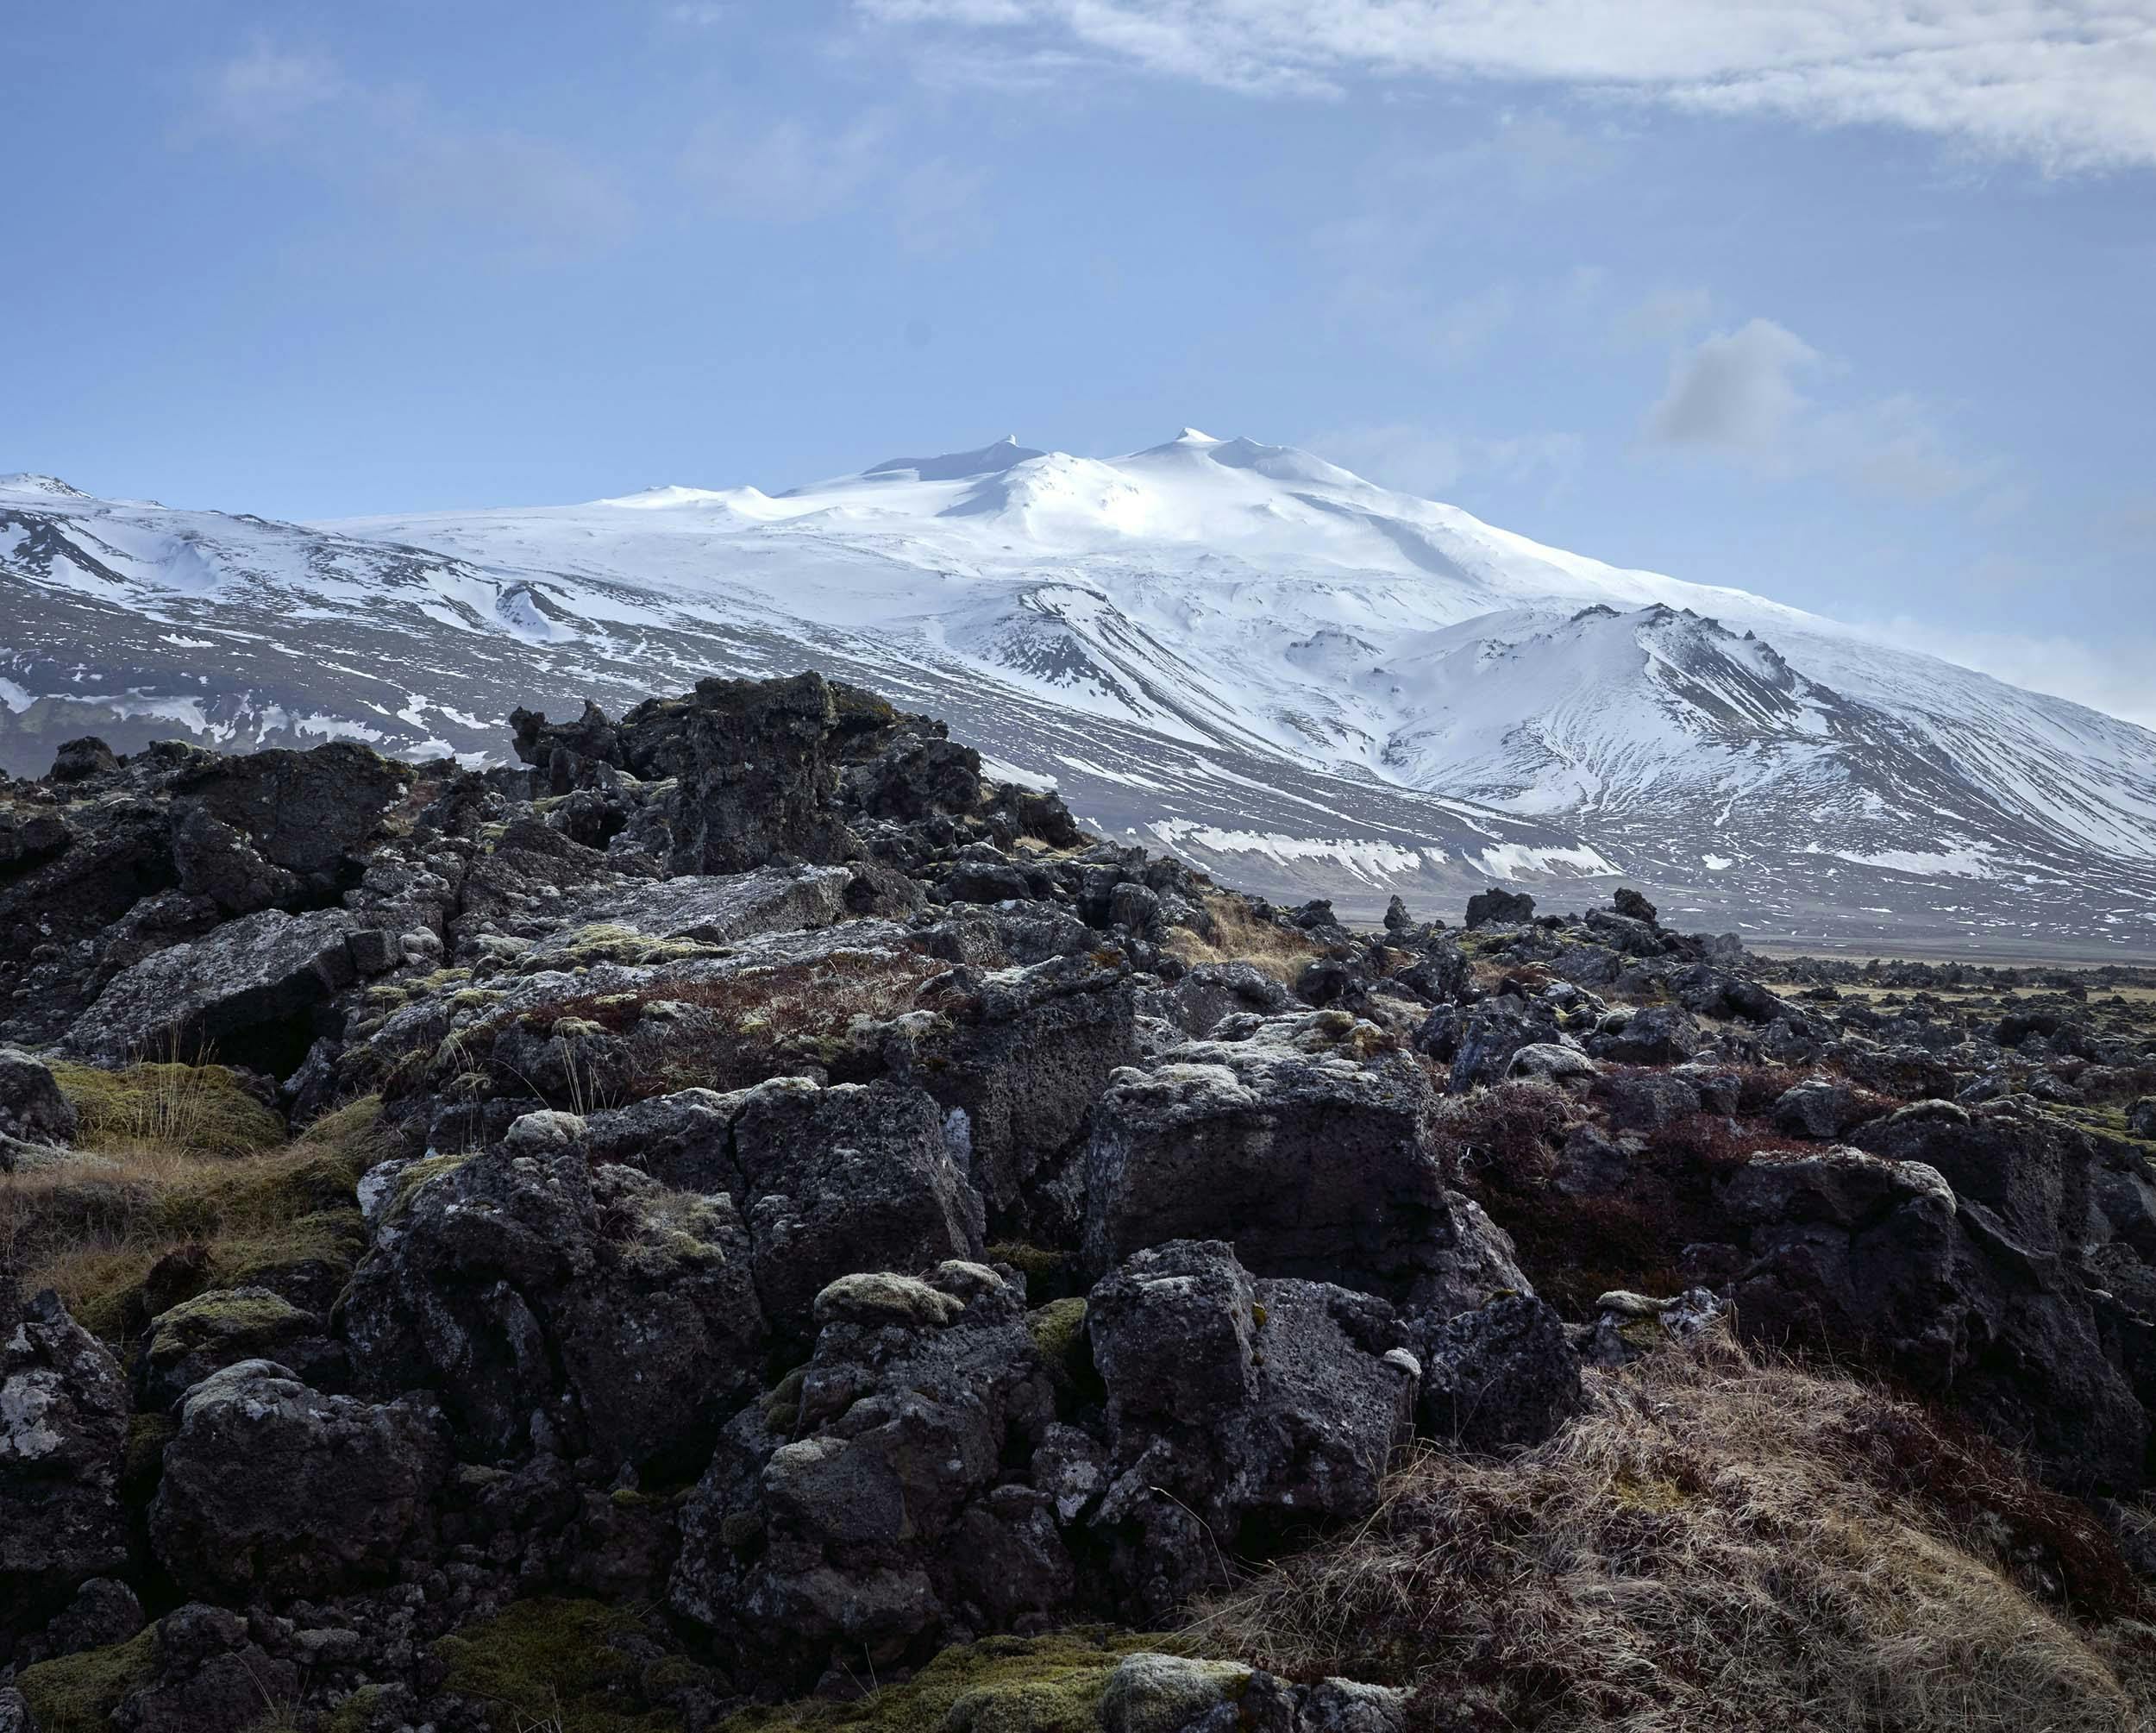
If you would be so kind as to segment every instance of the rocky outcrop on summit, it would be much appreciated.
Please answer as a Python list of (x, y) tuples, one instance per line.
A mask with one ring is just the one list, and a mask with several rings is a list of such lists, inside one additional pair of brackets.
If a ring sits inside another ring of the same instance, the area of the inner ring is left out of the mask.
[(360, 882), (367, 858), (388, 835), (391, 810), (409, 790), (411, 769), (351, 744), (233, 757), (163, 743), (122, 763), (93, 740), (63, 749), (60, 774), (42, 782), (0, 782), (0, 1037), (40, 1044), (53, 1039), (127, 967), (176, 943), (200, 937), (229, 918), (273, 909), (294, 914), (331, 906)]

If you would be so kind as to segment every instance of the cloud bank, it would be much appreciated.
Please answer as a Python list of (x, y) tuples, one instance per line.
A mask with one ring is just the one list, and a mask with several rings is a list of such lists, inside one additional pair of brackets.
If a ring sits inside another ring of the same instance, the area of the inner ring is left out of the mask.
[(1261, 93), (1334, 93), (1356, 77), (1438, 79), (1480, 78), (1595, 88), (1697, 112), (1772, 116), (1822, 127), (1874, 123), (1927, 135), (1984, 154), (2026, 160), (2053, 173), (2156, 166), (2156, 0), (854, 0), (860, 16), (885, 25), (941, 30), (951, 55), (976, 63), (981, 39), (994, 41), (1013, 65), (1037, 69), (1046, 54), (1075, 50), (1098, 65), (1135, 65), (1156, 74)]

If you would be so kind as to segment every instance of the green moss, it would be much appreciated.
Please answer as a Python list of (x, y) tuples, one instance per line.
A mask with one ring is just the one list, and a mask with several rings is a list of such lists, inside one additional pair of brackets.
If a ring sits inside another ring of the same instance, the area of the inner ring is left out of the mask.
[(249, 1154), (273, 1147), (285, 1140), (285, 1128), (282, 1118), (247, 1093), (235, 1073), (223, 1066), (149, 1063), (112, 1071), (62, 1062), (51, 1066), (56, 1083), (78, 1112), (79, 1146), (93, 1150), (162, 1147), (221, 1156)]
[(718, 947), (694, 940), (654, 937), (617, 922), (592, 923), (570, 934), (561, 950), (534, 955), (531, 963), (556, 967), (564, 956), (572, 965), (583, 969), (597, 964), (644, 964), (686, 960), (718, 954)]
[(111, 1715), (128, 1692), (147, 1681), (155, 1665), (155, 1630), (152, 1626), (125, 1642), (44, 1661), (24, 1669), (16, 1680), (42, 1733), (100, 1733), (110, 1724)]
[(1097, 1382), (1086, 1324), (1087, 1302), (1075, 1297), (1056, 1300), (1027, 1314), (1027, 1326), (1033, 1341), (1061, 1386), (1072, 1390), (1090, 1390)]
[(1018, 1241), (1005, 1241), (987, 1246), (985, 1260), (991, 1264), (1003, 1264), (1016, 1269), (1026, 1278), (1029, 1297), (1037, 1303), (1057, 1297), (1068, 1289), (1078, 1265), (1075, 1254)]
[(319, 1116), (304, 1128), (294, 1141), (300, 1146), (335, 1153), (352, 1167), (354, 1182), (370, 1167), (392, 1152), (392, 1140), (381, 1129), (382, 1100), (377, 1093), (360, 1096)]
[(642, 1628), (625, 1611), (594, 1601), (538, 1598), (517, 1602), (496, 1617), (437, 1641), (432, 1653), (447, 1666), (443, 1689), (507, 1708), (515, 1719), (530, 1724), (559, 1717), (559, 1725), (578, 1733), (675, 1733), (680, 1718), (668, 1711), (638, 1708), (637, 1684), (643, 1664), (611, 1646), (611, 1639), (642, 1634)]
[(805, 1371), (800, 1367), (788, 1372), (763, 1402), (762, 1411), (766, 1425), (774, 1431), (791, 1436), (799, 1415), (801, 1396), (805, 1382)]
[(382, 1218), (391, 1223), (401, 1218), (409, 1209), (418, 1191), (433, 1180), (458, 1169), (470, 1158), (467, 1154), (451, 1153), (431, 1156), (413, 1162), (396, 1176), (396, 1185)]
[(166, 1365), (213, 1345), (249, 1352), (266, 1349), (279, 1340), (312, 1324), (309, 1316), (279, 1296), (261, 1289), (213, 1290), (181, 1303), (160, 1315), (147, 1352), (153, 1364)]
[(359, 1686), (320, 1723), (321, 1733), (365, 1733), (371, 1725), (375, 1711), (385, 1696), (384, 1686), (371, 1684)]
[(1080, 1628), (1039, 1637), (997, 1636), (945, 1649), (909, 1680), (845, 1704), (816, 1700), (742, 1711), (722, 1724), (723, 1733), (1098, 1733), (1098, 1707), (1109, 1679), (1125, 1655), (1144, 1651), (1191, 1652), (1188, 1639)]

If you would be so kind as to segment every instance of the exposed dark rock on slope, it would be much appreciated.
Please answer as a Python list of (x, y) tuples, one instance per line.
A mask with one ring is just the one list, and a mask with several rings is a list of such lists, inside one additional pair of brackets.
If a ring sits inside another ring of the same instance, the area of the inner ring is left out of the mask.
[[(47, 1733), (86, 1725), (239, 1731), (273, 1689), (307, 1729), (513, 1726), (496, 1686), (532, 1655), (586, 1655), (592, 1698), (636, 1726), (705, 1726), (742, 1702), (905, 1676), (956, 1643), (1102, 1620), (1161, 1629), (1232, 1572), (1373, 1518), (1402, 1446), (1506, 1460), (1613, 1396), (1606, 1370), (1720, 1331), (1835, 1358), (1965, 1416), (2111, 1516), (2080, 1541), (2116, 1566), (2156, 1467), (2156, 1175), (2147, 1140), (2156, 1046), (2085, 999), (2034, 1000), (1977, 1022), (1943, 1004), (1783, 997), (1736, 941), (1676, 933), (1636, 895), (1577, 918), (1484, 901), (1464, 932), (1395, 908), (1376, 934), (1227, 892), (1182, 864), (1086, 837), (1053, 796), (1000, 785), (937, 724), (810, 674), (516, 728), (523, 770), (393, 764), (350, 747), (222, 760), (161, 747), (131, 760), (76, 742), (49, 779), (0, 786), (0, 1178), (10, 1202), (154, 1185), (72, 1102), (205, 1078), (306, 1128), (290, 1151), (204, 1156), (169, 1100), (127, 1133), (192, 1165), (173, 1240), (111, 1290), (65, 1262), (42, 1216), (0, 1243), (1, 1661)], [(1100, 1669), (1105, 1724), (1213, 1728), (1227, 1677), (1287, 1733), (1392, 1733), (1402, 1697), (1158, 1655)], [(109, 1343), (21, 1279), (53, 1269)]]

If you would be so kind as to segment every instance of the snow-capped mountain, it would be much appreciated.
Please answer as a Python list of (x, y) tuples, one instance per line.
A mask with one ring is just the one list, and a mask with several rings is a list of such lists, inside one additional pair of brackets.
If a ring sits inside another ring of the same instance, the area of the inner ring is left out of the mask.
[(782, 493), (671, 487), (580, 505), (295, 524), (87, 497), (47, 476), (0, 482), (0, 764), (41, 769), (61, 738), (96, 731), (123, 750), (172, 732), (231, 746), (358, 737), (403, 755), (499, 752), (510, 709), (623, 704), (711, 673), (768, 674), (812, 664), (947, 717), (1007, 775), (1056, 781), (1082, 818), (1284, 898), (1326, 894), (1364, 914), (1394, 891), (1439, 912), (1488, 882), (1561, 884), (1556, 901), (1586, 901), (1620, 874), (1683, 911), (1772, 938), (2156, 951), (2156, 735), (2064, 700), (2028, 693), (1745, 593), (1611, 567), (1495, 529), (1454, 508), (1386, 491), (1303, 451), (1186, 432), (1165, 444), (1109, 462), (1018, 446), (909, 459)]

